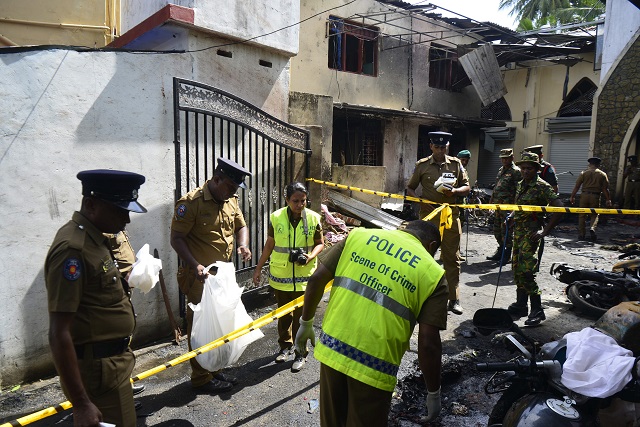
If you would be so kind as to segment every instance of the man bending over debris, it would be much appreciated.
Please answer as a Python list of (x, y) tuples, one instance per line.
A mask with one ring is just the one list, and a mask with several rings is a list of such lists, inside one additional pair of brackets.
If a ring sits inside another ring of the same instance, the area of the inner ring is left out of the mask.
[(409, 222), (403, 230), (353, 229), (346, 240), (335, 245), (319, 257), (320, 264), (307, 285), (300, 325), (295, 341), (296, 351), (305, 352), (308, 339), (315, 344), (313, 325), (315, 312), (324, 292), (325, 285), (334, 279), (330, 300), (325, 313), (315, 357), (321, 362), (320, 376), (321, 426), (386, 426), (397, 373), (403, 355), (409, 347), (409, 341), (416, 322), (419, 326), (418, 341), (418, 355), (428, 392), (426, 400), (427, 421), (436, 418), (441, 408), (440, 398), (441, 346), (439, 331), (446, 328), (448, 291), (444, 278), (444, 271), (432, 258), (441, 243), (437, 227), (429, 222), (417, 220)]

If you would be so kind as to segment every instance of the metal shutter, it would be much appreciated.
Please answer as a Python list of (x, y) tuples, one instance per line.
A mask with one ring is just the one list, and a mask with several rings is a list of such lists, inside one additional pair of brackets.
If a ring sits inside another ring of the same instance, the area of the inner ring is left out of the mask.
[[(494, 184), (498, 171), (502, 165), (499, 155), (501, 149), (512, 148), (512, 141), (497, 141), (496, 139), (493, 152), (487, 150), (483, 148), (480, 151), (478, 164), (477, 179), (479, 187), (488, 189), (489, 185)], [(473, 186), (473, 182), (469, 184)]]
[(549, 159), (545, 159), (552, 164), (555, 168), (558, 180), (559, 192), (563, 194), (570, 194), (581, 171), (585, 170), (587, 166), (587, 160), (589, 156), (589, 131), (557, 133), (550, 135)]

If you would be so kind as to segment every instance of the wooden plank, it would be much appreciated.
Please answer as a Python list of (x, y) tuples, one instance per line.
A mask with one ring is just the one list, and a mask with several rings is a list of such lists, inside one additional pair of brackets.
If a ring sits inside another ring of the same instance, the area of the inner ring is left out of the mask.
[(469, 77), (484, 106), (487, 106), (504, 96), (507, 92), (493, 48), (490, 44), (485, 44), (480, 47), (466, 54), (459, 58), (460, 63)]

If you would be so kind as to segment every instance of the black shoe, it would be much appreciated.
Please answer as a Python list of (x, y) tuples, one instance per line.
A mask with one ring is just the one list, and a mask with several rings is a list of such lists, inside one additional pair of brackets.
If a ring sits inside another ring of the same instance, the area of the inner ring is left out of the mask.
[(525, 305), (520, 305), (516, 303), (512, 303), (512, 304), (508, 306), (507, 310), (509, 314), (513, 317), (518, 319), (522, 317), (527, 316), (528, 311), (528, 307), (525, 303)]
[(532, 308), (532, 312), (529, 315), (527, 319), (524, 323), (527, 326), (535, 326), (539, 324), (544, 320), (546, 319), (546, 317), (542, 308), (541, 308), (534, 310)]
[(463, 309), (460, 304), (459, 300), (450, 300), (448, 304), (448, 310), (457, 315), (461, 315), (463, 313)]
[(133, 395), (136, 395), (143, 392), (145, 390), (145, 386), (146, 385), (133, 383), (132, 386)]
[(199, 394), (203, 393), (210, 394), (214, 394), (228, 391), (232, 389), (233, 384), (225, 381), (221, 381), (215, 378), (205, 384), (197, 387), (193, 387), (194, 392)]
[(238, 378), (230, 374), (222, 372), (218, 372), (213, 375), (215, 379), (220, 380), (220, 381), (230, 383), (234, 385), (238, 383)]
[(495, 261), (500, 261), (500, 260), (502, 256), (502, 247), (498, 247), (498, 248), (494, 254), (485, 258), (488, 260)]
[(134, 400), (134, 408), (136, 411), (140, 409), (142, 407), (142, 403), (140, 401), (136, 400)]
[(594, 242), (596, 241), (597, 237), (595, 231), (592, 229), (589, 230), (590, 236), (590, 240)]

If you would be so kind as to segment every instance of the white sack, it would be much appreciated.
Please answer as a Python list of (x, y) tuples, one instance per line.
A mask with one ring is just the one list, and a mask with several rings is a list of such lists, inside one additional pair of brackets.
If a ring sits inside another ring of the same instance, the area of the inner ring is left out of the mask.
[(631, 372), (635, 360), (631, 351), (619, 346), (614, 339), (588, 326), (579, 332), (573, 332), (565, 335), (567, 342), (567, 359), (563, 366), (563, 371), (560, 382), (570, 389), (585, 396), (603, 398), (611, 396), (624, 388), (632, 378)]
[[(243, 327), (253, 321), (246, 311), (241, 299), (241, 295), (244, 288), (238, 286), (235, 275), (235, 266), (231, 263), (217, 262), (207, 267), (207, 271), (215, 265), (218, 269), (216, 275), (209, 275), (205, 281), (201, 302), (196, 305), (189, 303), (189, 307), (193, 310), (194, 314), (191, 335), (191, 348), (195, 349), (214, 341), (227, 334)], [(248, 344), (264, 336), (261, 331), (257, 329), (214, 349), (196, 356), (196, 360), (203, 368), (213, 372), (235, 363), (239, 358)]]
[(141, 290), (145, 294), (151, 290), (159, 280), (159, 274), (162, 267), (162, 261), (152, 256), (149, 251), (149, 244), (145, 244), (138, 252), (136, 255), (136, 260), (132, 267), (128, 282), (131, 287)]

